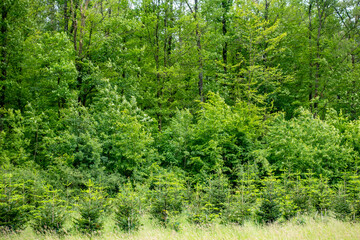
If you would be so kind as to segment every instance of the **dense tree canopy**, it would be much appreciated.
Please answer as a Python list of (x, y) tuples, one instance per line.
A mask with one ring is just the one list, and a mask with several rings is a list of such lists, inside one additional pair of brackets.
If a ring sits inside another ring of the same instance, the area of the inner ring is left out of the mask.
[[(346, 180), (356, 190), (360, 148), (360, 0), (258, 0), (68, 0), (1, 0), (0, 6), (0, 168), (8, 174), (32, 169), (38, 179), (63, 190), (69, 187), (78, 192), (90, 184), (102, 184), (111, 195), (128, 179), (129, 191), (138, 183), (142, 183), (159, 196), (164, 197), (162, 184), (177, 185), (169, 193), (185, 191), (185, 184), (204, 195), (196, 198), (200, 205), (204, 203), (215, 208), (194, 208), (196, 213), (210, 211), (214, 216), (227, 207), (211, 200), (215, 185), (236, 189), (234, 199), (242, 199), (242, 208), (254, 203), (259, 196), (269, 199), (258, 210), (258, 216), (265, 217), (267, 208), (279, 205), (291, 212), (293, 202), (276, 202), (276, 196), (284, 195), (289, 185), (277, 183), (278, 178), (295, 182), (296, 177), (304, 180), (298, 194), (311, 194), (311, 188), (317, 184), (323, 186), (321, 194), (331, 194), (330, 188)], [(320, 211), (328, 206), (313, 195), (313, 205)], [(254, 189), (261, 189), (262, 193), (256, 196), (249, 193)], [(228, 199), (229, 192), (218, 193), (221, 199)], [(159, 213), (163, 199), (158, 199), (158, 209), (152, 210)], [(194, 221), (204, 221), (196, 215)], [(244, 209), (242, 217), (249, 214)]]

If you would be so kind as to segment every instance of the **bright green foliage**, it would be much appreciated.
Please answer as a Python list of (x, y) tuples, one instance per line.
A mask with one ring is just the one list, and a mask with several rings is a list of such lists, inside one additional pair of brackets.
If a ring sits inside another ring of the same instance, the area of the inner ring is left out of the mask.
[(224, 173), (228, 173), (249, 159), (249, 153), (252, 147), (252, 142), (260, 133), (259, 129), (262, 124), (259, 114), (259, 109), (253, 105), (249, 105), (243, 102), (239, 102), (233, 107), (226, 104), (224, 100), (218, 94), (210, 94), (207, 102), (201, 105), (202, 109), (198, 114), (198, 120), (195, 129), (191, 148), (193, 155), (191, 159), (194, 168), (199, 169), (205, 172), (213, 172), (222, 169)]
[(187, 110), (178, 110), (175, 115), (172, 119), (168, 127), (159, 135), (158, 144), (159, 153), (164, 157), (163, 165), (168, 166), (177, 166), (187, 171), (189, 167), (189, 162), (191, 155), (191, 151), (190, 147), (192, 146), (191, 140), (194, 135), (194, 116)]
[(222, 224), (233, 223), (241, 225), (246, 221), (251, 219), (253, 205), (249, 202), (246, 202), (243, 197), (242, 193), (240, 191), (236, 191), (235, 194), (230, 197), (229, 201), (225, 204), (225, 208), (223, 212), (222, 213), (221, 220)]
[(236, 54), (236, 62), (229, 68), (233, 71), (229, 74), (231, 81), (225, 79), (225, 83), (230, 86), (231, 95), (251, 103), (263, 105), (264, 104), (269, 104), (276, 98), (275, 94), (279, 92), (282, 83), (289, 80), (276, 65), (272, 63), (274, 58), (278, 57), (283, 50), (278, 44), (285, 38), (286, 33), (281, 31), (279, 27), (280, 21), (269, 19), (268, 9), (264, 9), (268, 3), (257, 3), (249, 1), (236, 1), (234, 12), (235, 20), (233, 26), (236, 30), (234, 34), (234, 39), (237, 39), (237, 47), (233, 54)]
[(217, 174), (210, 176), (210, 177), (205, 183), (203, 191), (204, 191), (203, 198), (205, 202), (205, 205), (211, 205), (212, 207), (212, 212), (216, 213), (220, 213), (225, 207), (225, 205), (228, 200), (230, 192), (228, 180), (223, 174)]
[(53, 232), (58, 233), (62, 233), (64, 230), (64, 225), (66, 214), (65, 201), (60, 198), (60, 194), (59, 190), (53, 189), (53, 187), (49, 185), (45, 185), (47, 186), (43, 186), (43, 194), (39, 196), (36, 196), (36, 201), (37, 207), (34, 211), (33, 216), (34, 216), (34, 220), (32, 224), (32, 228), (37, 232), (42, 233)]
[(300, 189), (300, 179), (298, 174), (294, 174), (286, 171), (281, 174), (276, 190), (279, 194), (279, 202), (283, 218), (287, 220), (291, 219), (291, 218), (296, 216), (302, 209), (296, 204), (298, 203), (306, 209), (310, 206), (310, 202), (307, 203), (306, 201), (308, 198), (307, 194), (303, 195)]
[[(345, 212), (346, 217), (348, 217), (348, 205), (350, 205), (351, 215), (351, 219), (356, 220), (358, 220), (360, 215), (360, 178), (357, 174), (349, 173), (348, 172), (348, 176), (344, 176), (343, 182), (340, 182), (341, 186), (340, 188), (339, 186), (339, 193), (337, 197), (340, 198), (339, 204), (340, 210), (339, 208), (340, 217), (343, 217)], [(345, 210), (347, 211), (342, 211)]]
[(175, 165), (196, 176), (200, 179), (210, 173), (214, 173), (221, 169), (224, 173), (229, 174), (237, 167), (251, 158), (249, 154), (252, 149), (253, 145), (252, 141), (256, 139), (260, 134), (262, 125), (260, 111), (256, 106), (247, 104), (239, 101), (236, 105), (232, 107), (226, 104), (223, 98), (216, 94), (210, 93), (208, 101), (201, 104), (202, 109), (193, 117), (190, 112), (185, 111), (177, 113), (170, 125), (161, 135), (159, 151), (165, 157), (164, 162), (167, 165)]
[(154, 172), (151, 178), (152, 186), (149, 193), (150, 201), (151, 201), (150, 212), (151, 216), (165, 226), (169, 226), (169, 223), (173, 222), (175, 216), (182, 212), (184, 203), (184, 182), (183, 177), (181, 173), (177, 171), (165, 170), (155, 165), (153, 165)]
[(308, 193), (313, 205), (318, 212), (322, 214), (326, 213), (327, 210), (329, 210), (332, 203), (331, 201), (333, 194), (333, 189), (330, 188), (329, 181), (327, 178), (322, 176), (321, 174), (319, 178), (317, 178), (312, 176), (312, 174), (309, 174), (307, 180), (308, 187), (309, 189), (309, 193)]
[(2, 116), (0, 119), (0, 124), (4, 130), (0, 131), (0, 150), (1, 148), (0, 157), (0, 162), (1, 166), (10, 164), (17, 165), (21, 165), (26, 164), (29, 159), (29, 155), (26, 149), (29, 144), (29, 140), (25, 138), (25, 122), (23, 116), (19, 110), (7, 109), (0, 109), (0, 115)]
[(283, 115), (278, 116), (273, 122), (269, 128), (268, 134), (265, 137), (264, 142), (265, 144), (260, 156), (265, 157), (276, 170), (286, 168), (292, 171), (297, 171), (306, 172), (309, 168), (318, 175), (322, 174), (333, 179), (340, 176), (340, 172), (352, 166), (354, 159), (354, 152), (351, 147), (343, 144), (343, 138), (339, 131), (331, 125), (319, 119), (314, 118), (308, 111), (301, 111), (299, 116), (290, 120), (285, 120)]
[(96, 132), (95, 127), (96, 123), (91, 115), (85, 107), (81, 106), (76, 102), (72, 102), (70, 107), (61, 111), (61, 119), (59, 128), (57, 131), (56, 135), (50, 135), (45, 140), (47, 152), (46, 156), (52, 159), (59, 158), (70, 162), (63, 162), (65, 164), (82, 169), (95, 168), (100, 164), (101, 145), (97, 137), (95, 137)]
[(139, 195), (132, 186), (129, 180), (123, 187), (118, 194), (115, 203), (115, 223), (118, 228), (122, 231), (130, 232), (139, 230), (140, 225), (140, 203), (141, 199), (140, 199)]
[(2, 175), (0, 181), (0, 229), (7, 231), (16, 231), (24, 229), (29, 219), (29, 211), (31, 207), (27, 204), (26, 200), (25, 191), (27, 191), (27, 187), (25, 182), (20, 182), (19, 179), (14, 178), (12, 174), (1, 168)]
[(134, 97), (129, 101), (117, 93), (117, 88), (111, 86), (106, 80), (104, 86), (100, 91), (91, 108), (92, 114), (96, 123), (96, 132), (102, 145), (101, 164), (106, 167), (109, 172), (113, 171), (118, 172), (126, 176), (131, 176), (133, 172), (138, 170), (142, 167), (146, 168), (154, 154), (152, 147), (153, 139), (148, 131), (151, 126), (152, 119), (140, 110), (137, 106)]
[(92, 234), (96, 234), (100, 233), (103, 228), (103, 218), (102, 218), (104, 211), (107, 206), (106, 194), (101, 187), (99, 187), (90, 180), (89, 180), (86, 190), (83, 190), (83, 194), (80, 196), (78, 209), (80, 216), (79, 218), (75, 219), (75, 226), (77, 230), (83, 233)]
[(49, 111), (51, 107), (54, 111), (60, 111), (60, 109), (64, 108), (68, 101), (73, 95), (71, 91), (70, 86), (74, 84), (77, 73), (75, 66), (75, 55), (72, 48), (71, 43), (67, 36), (63, 33), (56, 33), (54, 34), (46, 32), (42, 34), (40, 32), (26, 40), (24, 56), (25, 60), (22, 67), (24, 68), (23, 74), (26, 81), (25, 82), (29, 91), (27, 94), (31, 99), (33, 104), (36, 108)]
[[(81, 232), (101, 231), (106, 193), (113, 197), (121, 190), (117, 200), (117, 221), (120, 229), (131, 231), (138, 228), (138, 213), (149, 214), (164, 225), (178, 230), (177, 214), (184, 211), (192, 222), (206, 225), (215, 222), (243, 224), (247, 220), (258, 220), (262, 222), (285, 221), (302, 214), (331, 214), (345, 220), (358, 220), (360, 216), (359, 162), (360, 144), (359, 97), (360, 55), (359, 46), (360, 8), (355, 0), (342, 1), (226, 0), (100, 0), (1, 0), (0, 5), (0, 168), (7, 167), (6, 176), (16, 180), (1, 182), (2, 216), (9, 228), (20, 229), (24, 222), (28, 204), (35, 207), (34, 227), (41, 233), (45, 227), (60, 231), (63, 219), (59, 209), (73, 205), (74, 197), (88, 186), (81, 196), (78, 220), (75, 225)], [(41, 193), (41, 184), (55, 186), (60, 192), (50, 189)], [(120, 186), (128, 179), (136, 188)], [(185, 175), (188, 186), (184, 191)], [(107, 190), (96, 188), (98, 183)], [(13, 214), (12, 221), (6, 214)]]

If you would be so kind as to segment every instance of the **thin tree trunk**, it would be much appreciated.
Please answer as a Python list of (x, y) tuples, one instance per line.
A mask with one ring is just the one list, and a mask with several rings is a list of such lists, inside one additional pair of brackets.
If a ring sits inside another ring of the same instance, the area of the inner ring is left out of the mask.
[(8, 30), (6, 20), (7, 22), (8, 10), (3, 2), (1, 8), (1, 31), (0, 29), (1, 35), (1, 64), (0, 81), (2, 85), (0, 89), (0, 108), (4, 107), (5, 105), (5, 98), (6, 88), (5, 84), (4, 84), (7, 78), (7, 32)]
[(199, 56), (198, 63), (198, 70), (199, 72), (198, 77), (199, 81), (198, 82), (198, 86), (199, 94), (201, 102), (204, 102), (203, 91), (203, 65), (202, 52), (201, 39), (201, 35), (199, 27), (199, 23), (197, 18), (198, 10), (198, 0), (195, 0), (195, 4), (194, 11), (195, 9), (194, 16), (196, 23), (196, 39), (198, 52)]
[(222, 2), (222, 6), (224, 13), (223, 11), (222, 22), (222, 33), (225, 40), (224, 41), (224, 45), (222, 50), (222, 54), (224, 67), (224, 71), (226, 74), (227, 70), (227, 60), (228, 44), (226, 39), (225, 38), (227, 34), (227, 22), (228, 4), (228, 0), (223, 0)]
[[(155, 48), (156, 46), (155, 57), (156, 72), (157, 86), (158, 87), (157, 94), (157, 98), (159, 102), (158, 104), (159, 108), (159, 110), (157, 114), (158, 118), (158, 126), (160, 132), (162, 129), (162, 105), (161, 101), (162, 93), (162, 86), (160, 72), (159, 74), (160, 69), (160, 65), (159, 60), (160, 62), (159, 56), (160, 52), (159, 39), (159, 25), (160, 19), (159, 12), (157, 12), (157, 20), (155, 30)], [(159, 3), (158, 1), (158, 5), (159, 7)]]
[(67, 33), (68, 31), (69, 16), (67, 3), (69, 2), (66, 0), (64, 0), (64, 32)]
[(310, 2), (308, 11), (309, 25), (308, 27), (309, 33), (308, 37), (309, 41), (309, 85), (309, 101), (311, 102), (313, 98), (313, 87), (312, 82), (313, 74), (312, 70), (313, 66), (312, 57), (312, 16), (311, 18), (312, 2), (311, 4)]

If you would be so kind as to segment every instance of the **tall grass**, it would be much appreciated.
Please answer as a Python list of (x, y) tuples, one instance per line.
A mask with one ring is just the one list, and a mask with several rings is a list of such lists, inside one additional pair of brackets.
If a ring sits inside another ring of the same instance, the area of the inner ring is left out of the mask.
[(126, 239), (133, 240), (158, 240), (162, 239), (181, 240), (208, 240), (219, 239), (223, 240), (246, 239), (267, 239), (265, 240), (294, 239), (298, 240), (307, 239), (360, 239), (360, 223), (343, 222), (329, 217), (321, 218), (314, 218), (307, 217), (303, 218), (305, 223), (300, 223), (295, 219), (282, 224), (278, 223), (263, 226), (254, 223), (248, 222), (241, 226), (230, 225), (226, 226), (222, 225), (216, 223), (206, 227), (202, 227), (184, 222), (182, 225), (181, 230), (177, 232), (171, 229), (158, 226), (149, 220), (145, 218), (143, 227), (138, 232), (132, 233), (126, 233), (113, 231), (112, 227), (112, 223), (108, 221), (103, 234), (95, 236), (88, 236), (77, 233), (63, 236), (59, 236), (52, 234), (41, 235), (34, 232), (29, 228), (18, 234), (11, 234), (1, 235), (0, 239), (19, 240), (41, 239), (48, 240), (58, 239), (75, 240), (91, 239), (98, 240)]

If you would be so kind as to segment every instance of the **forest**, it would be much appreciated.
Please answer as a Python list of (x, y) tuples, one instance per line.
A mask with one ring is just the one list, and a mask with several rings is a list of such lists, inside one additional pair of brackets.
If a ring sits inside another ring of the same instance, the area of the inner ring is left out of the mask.
[(100, 234), (109, 220), (117, 231), (134, 232), (142, 228), (144, 217), (159, 227), (180, 231), (185, 221), (196, 226), (227, 225), (242, 225), (250, 221), (264, 225), (291, 221), (304, 222), (303, 216), (329, 216), (340, 221), (356, 223), (360, 220), (360, 0), (0, 0), (0, 236), (30, 228), (38, 234), (49, 232), (60, 234), (75, 232), (83, 234)]

